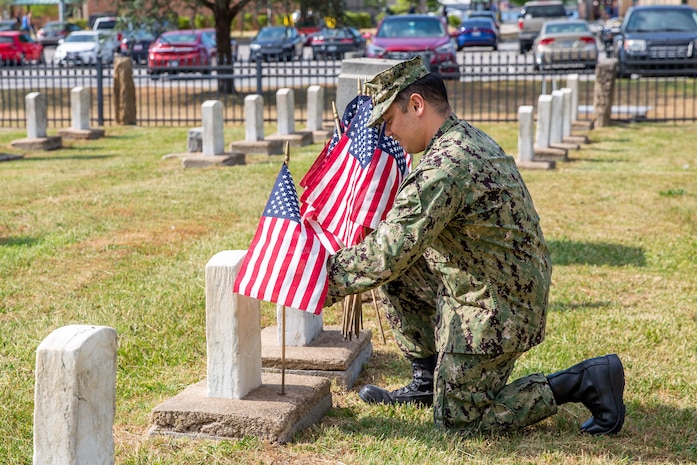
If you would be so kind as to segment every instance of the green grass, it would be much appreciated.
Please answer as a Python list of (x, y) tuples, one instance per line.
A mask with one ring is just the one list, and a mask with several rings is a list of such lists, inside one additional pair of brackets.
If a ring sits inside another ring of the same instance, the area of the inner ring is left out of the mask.
[[(287, 445), (271, 445), (250, 437), (239, 441), (213, 441), (148, 437), (150, 409), (206, 376), (204, 265), (219, 250), (247, 248), (283, 157), (250, 157), (246, 166), (183, 169), (178, 159), (162, 159), (165, 154), (186, 151), (186, 129), (107, 128), (107, 138), (90, 141), (64, 141), (64, 148), (50, 152), (29, 152), (23, 160), (0, 163), (0, 427), (0, 464), (31, 464), (35, 350), (52, 330), (73, 323), (115, 327), (119, 339), (115, 435), (117, 464), (474, 464), (560, 464), (697, 463), (697, 125), (638, 124), (598, 129), (590, 133), (591, 142), (552, 171), (526, 171), (522, 173), (534, 198), (553, 257), (554, 267), (546, 341), (522, 358), (513, 376), (560, 370), (584, 358), (617, 352), (625, 363), (627, 420), (619, 437), (590, 438), (577, 432), (588, 412), (580, 405), (564, 405), (557, 415), (514, 435), (467, 438), (433, 429), (430, 408), (365, 406), (353, 391), (333, 386), (333, 407), (320, 423), (299, 434)], [(365, 327), (373, 331), (374, 355), (355, 386), (374, 383), (393, 388), (403, 385), (411, 374), (389, 334), (383, 344), (371, 305), (364, 312)], [(297, 183), (322, 148), (318, 145), (292, 150), (290, 167)], [(516, 153), (517, 125), (480, 125), (512, 153)], [(27, 135), (19, 130), (0, 130), (0, 152), (18, 153), (9, 143)], [(339, 308), (326, 309), (325, 325), (340, 324)], [(271, 304), (263, 304), (263, 325), (276, 324)], [(226, 142), (244, 138), (244, 128), (226, 128)]]

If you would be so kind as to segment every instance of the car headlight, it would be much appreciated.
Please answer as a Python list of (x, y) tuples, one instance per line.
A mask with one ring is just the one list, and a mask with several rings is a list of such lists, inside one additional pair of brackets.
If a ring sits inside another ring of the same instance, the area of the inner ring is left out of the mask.
[(384, 55), (386, 51), (384, 48), (372, 44), (367, 47), (367, 53), (370, 55), (380, 56)]
[(453, 42), (449, 42), (436, 48), (435, 52), (439, 54), (453, 54), (455, 51), (455, 49), (452, 43)]
[(624, 50), (630, 53), (642, 53), (646, 51), (646, 41), (639, 39), (627, 39), (624, 43)]
[(250, 44), (250, 50), (252, 50), (257, 51), (261, 49), (261, 46), (258, 44)]

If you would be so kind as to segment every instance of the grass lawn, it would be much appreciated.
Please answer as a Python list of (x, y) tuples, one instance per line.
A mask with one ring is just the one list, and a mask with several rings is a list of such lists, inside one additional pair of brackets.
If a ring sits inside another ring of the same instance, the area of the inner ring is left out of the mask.
[[(552, 254), (554, 266), (546, 340), (523, 357), (515, 370), (514, 377), (536, 372), (552, 373), (589, 357), (617, 352), (625, 365), (627, 418), (623, 431), (616, 437), (590, 437), (577, 432), (589, 413), (580, 405), (566, 404), (557, 415), (513, 435), (469, 438), (433, 429), (431, 408), (368, 406), (359, 400), (356, 390), (368, 382), (396, 389), (409, 381), (411, 371), (389, 335), (383, 344), (372, 305), (366, 305), (363, 324), (373, 332), (374, 355), (351, 391), (333, 386), (333, 407), (320, 423), (305, 430), (286, 445), (267, 444), (251, 437), (236, 442), (148, 437), (150, 409), (206, 376), (204, 266), (220, 250), (247, 249), (283, 157), (249, 157), (247, 166), (183, 169), (178, 159), (162, 159), (165, 154), (186, 151), (186, 128), (109, 127), (103, 140), (64, 141), (64, 148), (50, 152), (29, 152), (23, 160), (0, 163), (0, 432), (0, 464), (31, 465), (35, 350), (52, 330), (70, 324), (106, 325), (117, 329), (119, 341), (115, 424), (116, 464), (560, 464), (697, 463), (697, 125), (632, 124), (596, 129), (589, 134), (591, 142), (552, 171), (522, 172), (535, 201)], [(315, 145), (291, 151), (290, 168), (297, 184), (322, 147)], [(517, 124), (482, 125), (510, 154), (517, 153)], [(9, 142), (26, 136), (26, 131), (0, 129), (0, 152), (18, 153)], [(339, 306), (325, 310), (325, 325), (341, 324)], [(226, 128), (225, 141), (244, 139), (244, 127)], [(273, 305), (263, 304), (263, 325), (276, 324)]]

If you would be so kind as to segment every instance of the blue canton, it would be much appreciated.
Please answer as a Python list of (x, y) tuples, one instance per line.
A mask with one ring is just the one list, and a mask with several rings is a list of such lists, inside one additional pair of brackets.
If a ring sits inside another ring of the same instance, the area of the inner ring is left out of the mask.
[(377, 147), (379, 133), (377, 128), (371, 128), (366, 126), (372, 109), (372, 102), (369, 100), (362, 104), (357, 113), (353, 119), (347, 133), (347, 137), (351, 140), (348, 152), (350, 155), (357, 159), (363, 169), (369, 165)]
[(268, 201), (264, 210), (264, 216), (268, 217), (284, 219), (294, 221), (299, 223), (301, 218), (297, 193), (293, 180), (286, 164), (287, 163), (283, 163)]
[[(346, 107), (342, 118), (341, 123), (342, 128), (347, 128), (351, 123), (356, 113), (360, 107), (366, 100), (370, 100), (370, 97), (363, 95), (359, 95), (352, 99)], [(339, 140), (339, 136), (335, 129), (332, 139), (330, 141), (328, 149), (329, 154), (337, 144)]]
[(407, 165), (405, 153), (402, 147), (396, 140), (389, 136), (385, 135), (383, 124), (380, 133), (380, 137), (378, 143), (378, 148), (384, 153), (394, 158), (397, 164), (399, 170), (402, 175), (407, 175)]

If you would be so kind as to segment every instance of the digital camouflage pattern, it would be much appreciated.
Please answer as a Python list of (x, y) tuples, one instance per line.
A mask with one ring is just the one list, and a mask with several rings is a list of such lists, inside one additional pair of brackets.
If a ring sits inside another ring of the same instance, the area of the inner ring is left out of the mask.
[[(409, 359), (440, 352), (479, 354), (494, 354), (525, 351), (543, 341), (548, 295), (551, 277), (551, 261), (532, 200), (514, 162), (488, 135), (452, 114), (444, 123), (427, 147), (418, 165), (403, 181), (392, 209), (382, 223), (359, 244), (339, 251), (328, 262), (329, 287), (326, 305), (331, 304), (350, 294), (356, 294), (395, 281), (383, 290), (391, 303), (392, 322), (408, 326), (396, 337)], [(420, 276), (416, 278), (427, 297), (409, 296), (401, 302), (398, 288), (408, 288), (412, 294), (418, 289), (409, 280), (409, 270), (418, 262)], [(432, 329), (423, 328), (416, 330), (401, 320), (405, 313), (416, 313), (436, 327), (435, 336), (431, 336)]]
[(372, 79), (366, 83), (366, 88), (368, 92), (372, 97), (374, 105), (369, 119), (366, 125), (369, 127), (374, 126), (382, 122), (382, 116), (392, 103), (400, 91), (424, 76), (430, 72), (423, 65), (421, 56), (417, 56), (409, 60), (404, 61), (385, 70), (378, 74)]
[(329, 290), (325, 305), (332, 304), (351, 294), (358, 294), (379, 286), (384, 306), (398, 345), (410, 360), (438, 354), (434, 394), (434, 423), (439, 426), (467, 433), (508, 430), (532, 424), (556, 412), (557, 407), (545, 375), (537, 374), (506, 384), (516, 358), (544, 339), (547, 303), (552, 271), (550, 257), (532, 200), (514, 161), (484, 132), (451, 114), (426, 148), (417, 167), (403, 181), (392, 209), (378, 227), (359, 244), (341, 250), (328, 261)]
[(520, 353), (507, 353), (496, 355), (447, 354), (440, 354), (435, 378), (434, 397), (434, 422), (436, 426), (461, 432), (465, 434), (500, 433), (509, 432), (535, 423), (557, 412), (557, 405), (545, 376), (541, 374), (533, 374), (506, 384)]

